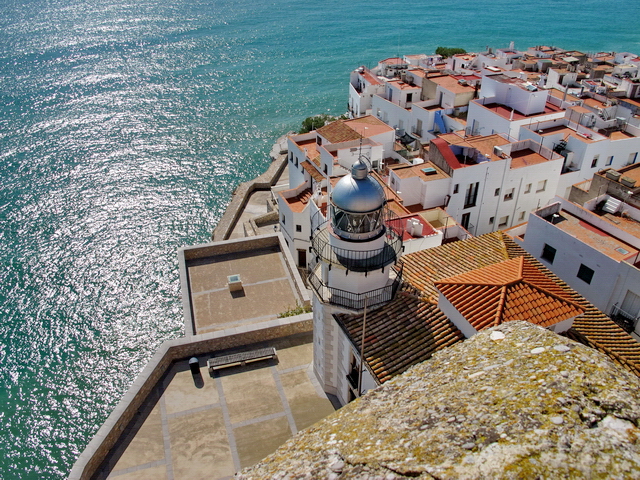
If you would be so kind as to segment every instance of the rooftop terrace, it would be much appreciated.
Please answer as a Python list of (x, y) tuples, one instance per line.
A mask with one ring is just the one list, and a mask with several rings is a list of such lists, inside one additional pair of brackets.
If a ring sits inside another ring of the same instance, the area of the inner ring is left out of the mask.
[[(263, 322), (273, 319), (290, 308), (309, 303), (309, 297), (292, 258), (281, 234), (270, 234), (239, 240), (201, 245), (180, 249), (179, 254), (186, 336)], [(237, 289), (230, 285), (228, 276), (239, 275), (241, 283)]]
[(553, 224), (560, 230), (566, 233), (617, 261), (635, 259), (640, 251), (628, 244), (587, 222), (581, 219), (565, 210), (561, 210), (558, 212), (543, 218)]
[[(311, 369), (312, 355), (312, 334), (308, 333), (245, 347), (276, 347), (278, 360), (266, 361), (243, 367), (232, 367), (210, 375), (202, 358), (200, 365), (200, 373), (194, 376), (190, 371), (186, 360), (175, 362), (150, 395), (138, 420), (130, 425), (118, 446), (103, 466), (98, 477), (118, 480), (151, 479), (155, 480), (197, 478), (217, 479), (230, 478), (236, 471), (254, 464), (272, 452), (294, 434), (318, 421), (335, 410), (322, 391)], [(216, 355), (238, 351), (217, 351)]]

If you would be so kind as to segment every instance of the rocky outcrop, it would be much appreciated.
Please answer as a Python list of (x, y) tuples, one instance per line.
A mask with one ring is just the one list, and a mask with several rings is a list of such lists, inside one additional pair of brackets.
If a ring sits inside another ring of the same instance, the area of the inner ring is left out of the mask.
[(427, 362), (417, 365), (289, 440), (284, 446), (258, 464), (238, 475), (240, 479), (303, 478), (466, 478), (640, 478), (640, 380), (596, 351), (526, 322), (510, 322), (485, 331), (455, 346), (440, 352)]

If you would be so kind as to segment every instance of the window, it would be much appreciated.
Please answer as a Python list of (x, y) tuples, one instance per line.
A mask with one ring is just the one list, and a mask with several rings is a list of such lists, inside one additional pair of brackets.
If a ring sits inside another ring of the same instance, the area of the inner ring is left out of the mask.
[(628, 159), (628, 164), (635, 164), (637, 159), (638, 153), (639, 152), (631, 152)]
[(544, 191), (546, 188), (547, 179), (542, 181), (538, 182), (536, 193)]
[(541, 256), (542, 259), (546, 260), (549, 264), (553, 264), (554, 259), (556, 254), (556, 249), (545, 243), (544, 246)]
[(504, 201), (512, 200), (513, 198), (514, 192), (514, 188), (508, 189), (504, 196)]
[(597, 163), (599, 158), (599, 155), (595, 155), (593, 158), (591, 165), (591, 168), (593, 168), (597, 167)]
[(491, 226), (494, 222), (494, 218), (496, 217), (490, 217), (489, 219), (489, 223)]
[(407, 93), (406, 100), (406, 102), (412, 102), (412, 93)]
[(498, 227), (501, 228), (503, 228), (507, 226), (508, 225), (509, 217), (510, 216), (504, 216), (499, 219), (499, 223)]
[(519, 217), (519, 221), (523, 221), (525, 218), (526, 213), (527, 212), (524, 211), (520, 212)]
[(498, 189), (495, 189), (494, 196), (499, 196), (500, 194), (500, 188), (496, 188)]
[(475, 207), (477, 198), (479, 186), (479, 182), (477, 182), (472, 184), (468, 185), (465, 197), (464, 208)]
[(608, 157), (606, 162), (606, 166), (610, 166), (613, 162), (614, 157), (613, 155)]
[(455, 184), (454, 187), (453, 194), (457, 194), (459, 191), (459, 184)]
[(329, 173), (328, 172), (328, 168), (326, 164), (325, 164), (323, 169), (325, 174)]
[(302, 230), (302, 229), (301, 225), (296, 225), (296, 232), (301, 232)]
[(594, 274), (595, 271), (581, 263), (577, 276), (579, 278), (588, 284), (590, 284)]
[(307, 266), (306, 254), (306, 250), (302, 249), (298, 249), (297, 251), (298, 255), (298, 266), (302, 268), (306, 268)]
[(524, 192), (525, 194), (530, 193), (532, 185), (530, 182), (529, 184), (527, 184)]
[(467, 229), (469, 228), (470, 214), (471, 213), (465, 213), (464, 215), (463, 213), (461, 220), (461, 224), (462, 228)]

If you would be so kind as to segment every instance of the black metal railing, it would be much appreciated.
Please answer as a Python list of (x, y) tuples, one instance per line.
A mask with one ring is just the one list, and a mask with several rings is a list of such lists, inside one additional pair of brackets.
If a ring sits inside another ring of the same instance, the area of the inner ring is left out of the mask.
[(402, 222), (396, 215), (389, 211), (385, 211), (383, 221), (385, 227), (382, 234), (385, 238), (384, 244), (381, 248), (365, 250), (354, 250), (335, 247), (330, 244), (330, 222), (326, 220), (320, 222), (312, 217), (312, 228), (314, 227), (311, 239), (311, 251), (317, 258), (332, 264), (340, 266), (348, 270), (363, 272), (367, 272), (383, 268), (391, 263), (395, 263), (402, 253), (402, 237), (404, 230)]
[(396, 277), (392, 283), (381, 288), (362, 293), (356, 293), (331, 287), (324, 283), (316, 274), (316, 268), (312, 269), (308, 277), (308, 283), (313, 289), (322, 302), (356, 311), (363, 311), (365, 307), (370, 308), (386, 303), (393, 299), (398, 289), (402, 282), (402, 276), (403, 266), (401, 263), (396, 271)]
[(635, 328), (635, 325), (638, 319), (633, 315), (623, 310), (615, 304), (613, 307), (610, 316), (611, 319), (628, 333), (633, 332)]

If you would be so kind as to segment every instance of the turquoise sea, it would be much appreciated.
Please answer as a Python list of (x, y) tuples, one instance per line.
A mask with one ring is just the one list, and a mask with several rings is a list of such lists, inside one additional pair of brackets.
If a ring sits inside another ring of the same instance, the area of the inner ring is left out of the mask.
[(298, 127), (304, 117), (318, 113), (342, 114), (346, 110), (348, 73), (361, 64), (372, 66), (380, 59), (406, 53), (432, 53), (439, 44), (477, 51), (488, 45), (499, 49), (514, 41), (517, 49), (544, 43), (591, 52), (607, 50), (640, 52), (640, 4), (637, 0), (603, 1), (541, 0), (537, 2), (514, 0), (395, 1), (219, 0), (2, 0), (0, 7), (0, 357), (0, 479), (64, 478), (78, 455), (161, 342), (183, 334), (176, 251), (180, 245), (206, 242), (236, 185), (261, 173), (269, 165), (268, 153), (275, 138)]

